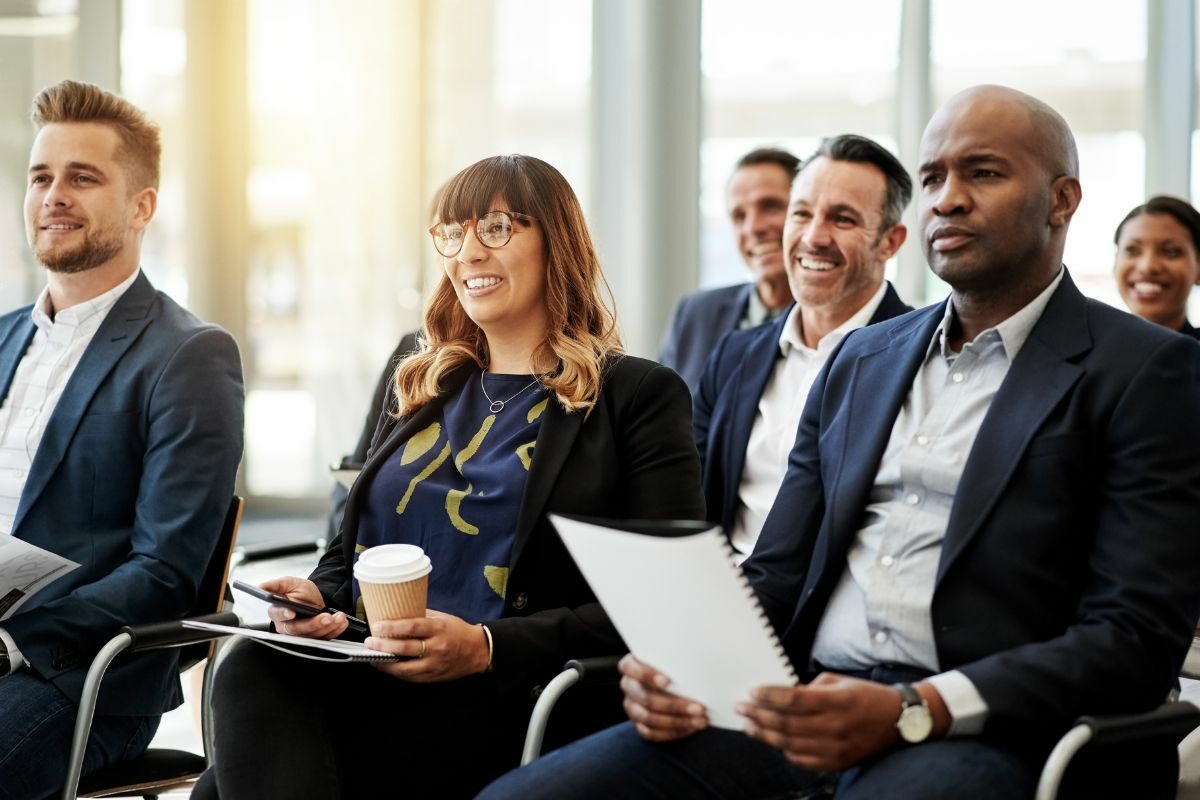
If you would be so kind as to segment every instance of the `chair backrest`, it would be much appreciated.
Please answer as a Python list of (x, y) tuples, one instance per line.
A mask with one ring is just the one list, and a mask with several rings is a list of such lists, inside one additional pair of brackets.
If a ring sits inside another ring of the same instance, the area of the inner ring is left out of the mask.
[[(228, 574), (244, 507), (244, 499), (234, 494), (228, 509), (215, 547), (198, 589), (196, 601), (188, 616), (199, 616), (221, 612), (226, 598)], [(182, 648), (180, 652), (180, 671), (186, 670), (211, 654), (216, 642), (204, 642)]]

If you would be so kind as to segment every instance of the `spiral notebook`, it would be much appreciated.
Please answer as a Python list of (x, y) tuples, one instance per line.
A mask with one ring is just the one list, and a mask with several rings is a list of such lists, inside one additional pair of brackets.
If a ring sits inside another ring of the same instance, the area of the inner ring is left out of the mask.
[(711, 725), (741, 730), (746, 720), (735, 712), (735, 704), (749, 699), (751, 689), (765, 685), (795, 685), (798, 677), (731, 551), (727, 540), (719, 527), (698, 530), (689, 524), (637, 523), (597, 523), (550, 514), (550, 520), (617, 629), (636, 657), (672, 678), (670, 690), (705, 705)]

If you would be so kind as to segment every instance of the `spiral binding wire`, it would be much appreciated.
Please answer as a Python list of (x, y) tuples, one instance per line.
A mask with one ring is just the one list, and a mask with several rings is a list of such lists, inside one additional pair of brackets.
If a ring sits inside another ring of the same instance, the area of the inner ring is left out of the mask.
[(799, 677), (785, 649), (750, 582), (745, 573), (737, 563), (737, 553), (728, 537), (718, 528), (713, 532), (724, 545), (727, 552), (728, 561), (747, 596), (756, 610), (764, 630), (770, 639), (782, 663), (795, 683), (799, 683)]

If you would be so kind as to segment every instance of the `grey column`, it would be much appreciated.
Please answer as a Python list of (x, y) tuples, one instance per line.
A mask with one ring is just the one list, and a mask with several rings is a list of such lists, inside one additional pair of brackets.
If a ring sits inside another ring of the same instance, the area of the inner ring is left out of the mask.
[(900, 160), (914, 179), (914, 198), (903, 218), (908, 230), (908, 239), (898, 254), (897, 291), (906, 302), (917, 307), (924, 305), (929, 290), (928, 283), (932, 276), (927, 267), (921, 246), (916, 210), (918, 189), (916, 172), (918, 165), (920, 140), (927, 122), (932, 113), (932, 101), (930, 51), (930, 0), (903, 0), (901, 16), (901, 31), (896, 103), (897, 111), (896, 129)]
[(85, 0), (77, 5), (78, 26), (75, 38), (78, 78), (98, 85), (112, 92), (120, 92), (121, 85), (120, 42), (122, 23), (122, 0)]
[(1191, 140), (1196, 121), (1195, 102), (1196, 91), (1195, 12), (1193, 0), (1148, 0), (1147, 47), (1145, 78), (1145, 134), (1146, 156), (1145, 195), (1168, 194), (1189, 198), (1191, 186)]
[(653, 357), (670, 311), (678, 297), (696, 287), (699, 271), (699, 223), (700, 69), (701, 0), (599, 0), (593, 4), (592, 231), (617, 302), (619, 323), (630, 353)]

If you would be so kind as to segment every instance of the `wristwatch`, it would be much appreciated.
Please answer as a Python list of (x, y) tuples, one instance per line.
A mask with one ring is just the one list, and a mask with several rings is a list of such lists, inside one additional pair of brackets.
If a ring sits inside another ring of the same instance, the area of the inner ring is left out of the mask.
[(907, 743), (916, 744), (925, 741), (932, 732), (933, 724), (932, 714), (927, 704), (916, 690), (912, 684), (902, 683), (893, 686), (900, 694), (902, 701), (902, 708), (896, 723), (896, 727), (901, 738)]

